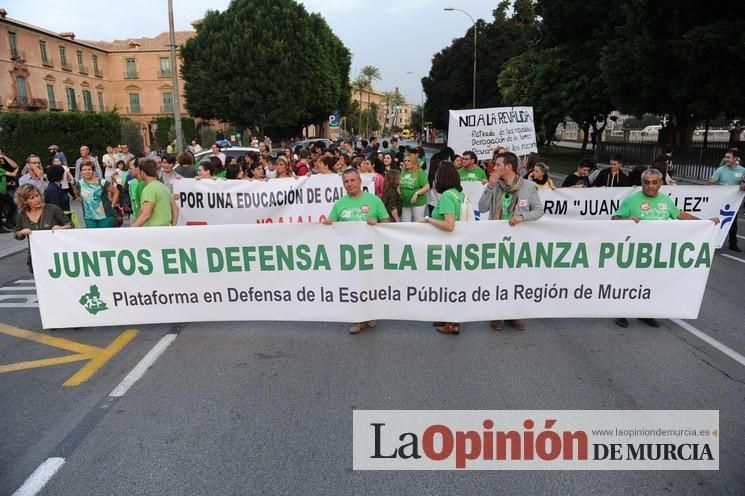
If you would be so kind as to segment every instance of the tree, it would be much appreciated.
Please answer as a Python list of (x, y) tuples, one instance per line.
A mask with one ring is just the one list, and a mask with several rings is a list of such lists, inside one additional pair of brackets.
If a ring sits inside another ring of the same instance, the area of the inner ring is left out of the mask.
[(224, 12), (207, 11), (203, 20), (197, 27), (197, 35), (182, 46), (183, 68), (187, 106), (193, 116), (231, 121), (239, 127), (260, 128), (267, 134), (297, 134), (307, 124), (322, 122), (333, 111), (345, 112), (350, 101), (349, 69), (351, 58), (350, 52), (334, 34), (320, 15), (308, 13), (302, 5), (292, 0), (233, 0)]
[[(373, 81), (381, 80), (381, 74), (378, 68), (370, 65), (367, 65), (362, 68), (359, 75), (367, 80), (367, 85), (366, 89), (368, 93), (368, 108), (370, 108), (371, 100), (371, 93), (373, 89)], [(368, 133), (368, 120), (366, 120), (366, 136)]]
[[(499, 106), (503, 105), (503, 98), (496, 81), (504, 63), (511, 58), (519, 55), (531, 48), (536, 39), (537, 23), (531, 0), (516, 0), (513, 4), (513, 14), (508, 18), (507, 13), (511, 5), (510, 0), (503, 0), (493, 12), (494, 22), (488, 23), (480, 19), (476, 21), (477, 39), (477, 47), (476, 106), (481, 108)], [(449, 109), (470, 108), (472, 103), (473, 31), (474, 25), (462, 37), (455, 39), (451, 45), (433, 56), (431, 71), (422, 81), (427, 100), (425, 112), (436, 128), (447, 128)]]
[(745, 94), (742, 90), (745, 64), (745, 19), (742, 2), (728, 3), (718, 2), (714, 4), (690, 0), (620, 0), (616, 9), (619, 15), (614, 37), (610, 39), (602, 50), (602, 74), (613, 100), (621, 111), (638, 115), (647, 112), (672, 115), (673, 119), (668, 132), (660, 132), (660, 138), (676, 144), (689, 144), (697, 121), (715, 117), (723, 112), (730, 117), (745, 112)]
[[(369, 85), (368, 81), (363, 75), (359, 75), (351, 82), (351, 89), (359, 95), (359, 99), (352, 104), (359, 102), (356, 109), (350, 108), (350, 115), (354, 109), (358, 119), (358, 123), (357, 132), (361, 134), (362, 120), (361, 108), (362, 98), (362, 92), (366, 91)], [(355, 122), (354, 118), (350, 118), (353, 124)]]

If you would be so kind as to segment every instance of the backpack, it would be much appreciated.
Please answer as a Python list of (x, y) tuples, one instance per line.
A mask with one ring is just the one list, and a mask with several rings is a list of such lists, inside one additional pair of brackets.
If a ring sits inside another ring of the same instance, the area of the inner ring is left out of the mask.
[[(464, 200), (460, 204), (460, 212), (459, 221), (476, 221), (473, 206), (469, 198), (464, 194)], [(459, 200), (455, 194), (451, 192), (454, 197)]]

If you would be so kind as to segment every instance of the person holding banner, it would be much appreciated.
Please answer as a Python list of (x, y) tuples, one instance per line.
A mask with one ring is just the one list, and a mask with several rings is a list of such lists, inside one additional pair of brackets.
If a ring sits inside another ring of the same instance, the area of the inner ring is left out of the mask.
[[(460, 220), (461, 206), (465, 200), (465, 195), (462, 191), (461, 178), (451, 161), (440, 161), (435, 180), (435, 186), (440, 197), (431, 217), (419, 217), (417, 221), (428, 223), (443, 231), (454, 232), (455, 222)], [(456, 335), (460, 334), (460, 322), (435, 322), (434, 324), (438, 332)]]
[[(347, 194), (335, 202), (327, 218), (322, 223), (330, 226), (335, 222), (358, 222), (365, 221), (369, 225), (389, 222), (390, 218), (381, 199), (374, 194), (362, 191), (362, 182), (359, 170), (352, 168), (347, 168), (342, 175), (342, 181)], [(365, 328), (374, 328), (378, 323), (374, 320), (351, 324), (349, 334), (357, 334)]]
[[(535, 221), (544, 215), (544, 208), (539, 196), (535, 183), (524, 179), (517, 174), (519, 163), (518, 157), (514, 153), (506, 152), (496, 158), (495, 166), (479, 201), (479, 210), (483, 213), (489, 212), (488, 220), (507, 220), (510, 226), (515, 226), (524, 221)], [(507, 321), (516, 330), (525, 330), (525, 324), (519, 319)], [(491, 327), (498, 332), (504, 329), (504, 321), (491, 321)]]
[[(30, 236), (34, 230), (49, 230), (68, 229), (72, 227), (69, 219), (58, 206), (43, 201), (42, 192), (33, 184), (20, 185), (15, 194), (15, 202), (19, 211), (14, 237), (18, 240), (22, 240)], [(33, 274), (32, 258), (29, 250), (27, 261), (29, 271)]]
[[(745, 168), (738, 164), (738, 150), (734, 148), (727, 151), (724, 158), (724, 165), (717, 168), (713, 175), (707, 182), (710, 185), (739, 185), (741, 189), (745, 190)], [(737, 214), (734, 215), (729, 232), (729, 249), (738, 252), (743, 251), (738, 247), (737, 228)]]
[[(630, 195), (625, 198), (612, 218), (614, 220), (633, 220), (636, 224), (641, 220), (650, 220), (654, 221), (675, 219), (684, 220), (702, 220), (697, 217), (679, 209), (668, 195), (658, 193), (664, 181), (663, 173), (654, 167), (644, 171), (641, 176), (642, 190)], [(660, 323), (655, 318), (642, 318), (641, 321), (652, 327), (660, 327)], [(624, 328), (628, 327), (628, 322), (626, 318), (619, 318), (614, 321), (618, 326)], [(710, 219), (714, 224), (719, 224), (719, 218), (715, 217)]]

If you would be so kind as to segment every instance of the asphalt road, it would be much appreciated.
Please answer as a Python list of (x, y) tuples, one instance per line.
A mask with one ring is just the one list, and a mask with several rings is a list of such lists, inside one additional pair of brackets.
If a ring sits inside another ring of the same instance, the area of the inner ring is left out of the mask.
[[(495, 333), (484, 323), (465, 323), (460, 337), (439, 335), (428, 322), (380, 321), (377, 329), (350, 336), (344, 324), (281, 322), (200, 323), (181, 325), (140, 326), (136, 338), (79, 387), (61, 385), (83, 365), (75, 363), (0, 374), (0, 495), (11, 495), (48, 457), (65, 457), (66, 463), (41, 491), (42, 495), (425, 494), (604, 494), (745, 495), (745, 415), (745, 367), (668, 319), (656, 330), (632, 319), (627, 330), (615, 326), (612, 320), (578, 319), (528, 320), (528, 331)], [(716, 409), (720, 410), (720, 471), (529, 472), (361, 472), (352, 470), (352, 413), (354, 409)], [(724, 250), (717, 253), (699, 320), (687, 322), (745, 356), (743, 277), (745, 273), (745, 256)], [(63, 351), (0, 333), (0, 365), (63, 355)], [(172, 344), (123, 397), (113, 398), (108, 394), (164, 335), (178, 334)], [(104, 347), (126, 329), (110, 327), (42, 332), (48, 335)], [(41, 329), (37, 308), (2, 308), (2, 323), (34, 331)], [(29, 280), (23, 253), (0, 260), (0, 281), (5, 289), (18, 280)]]

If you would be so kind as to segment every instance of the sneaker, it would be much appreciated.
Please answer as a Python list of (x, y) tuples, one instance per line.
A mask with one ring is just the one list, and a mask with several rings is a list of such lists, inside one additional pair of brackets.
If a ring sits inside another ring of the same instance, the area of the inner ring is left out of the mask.
[(656, 328), (658, 328), (662, 325), (656, 319), (652, 318), (641, 318), (639, 320), (650, 326)]
[(361, 332), (363, 327), (363, 323), (356, 323), (352, 324), (349, 330), (350, 335), (351, 334), (356, 334)]
[(490, 326), (493, 330), (498, 331), (502, 331), (504, 328), (504, 321), (502, 320), (495, 320), (490, 322)]
[(2, 225), (0, 225), (0, 233), (8, 233), (12, 232), (11, 230), (6, 227)]
[(628, 326), (628, 320), (625, 318), (618, 318), (614, 321), (616, 325), (622, 328), (627, 328)]
[(369, 328), (375, 328), (377, 324), (377, 322), (376, 320), (372, 320), (370, 321), (362, 322), (363, 326), (367, 326)]

